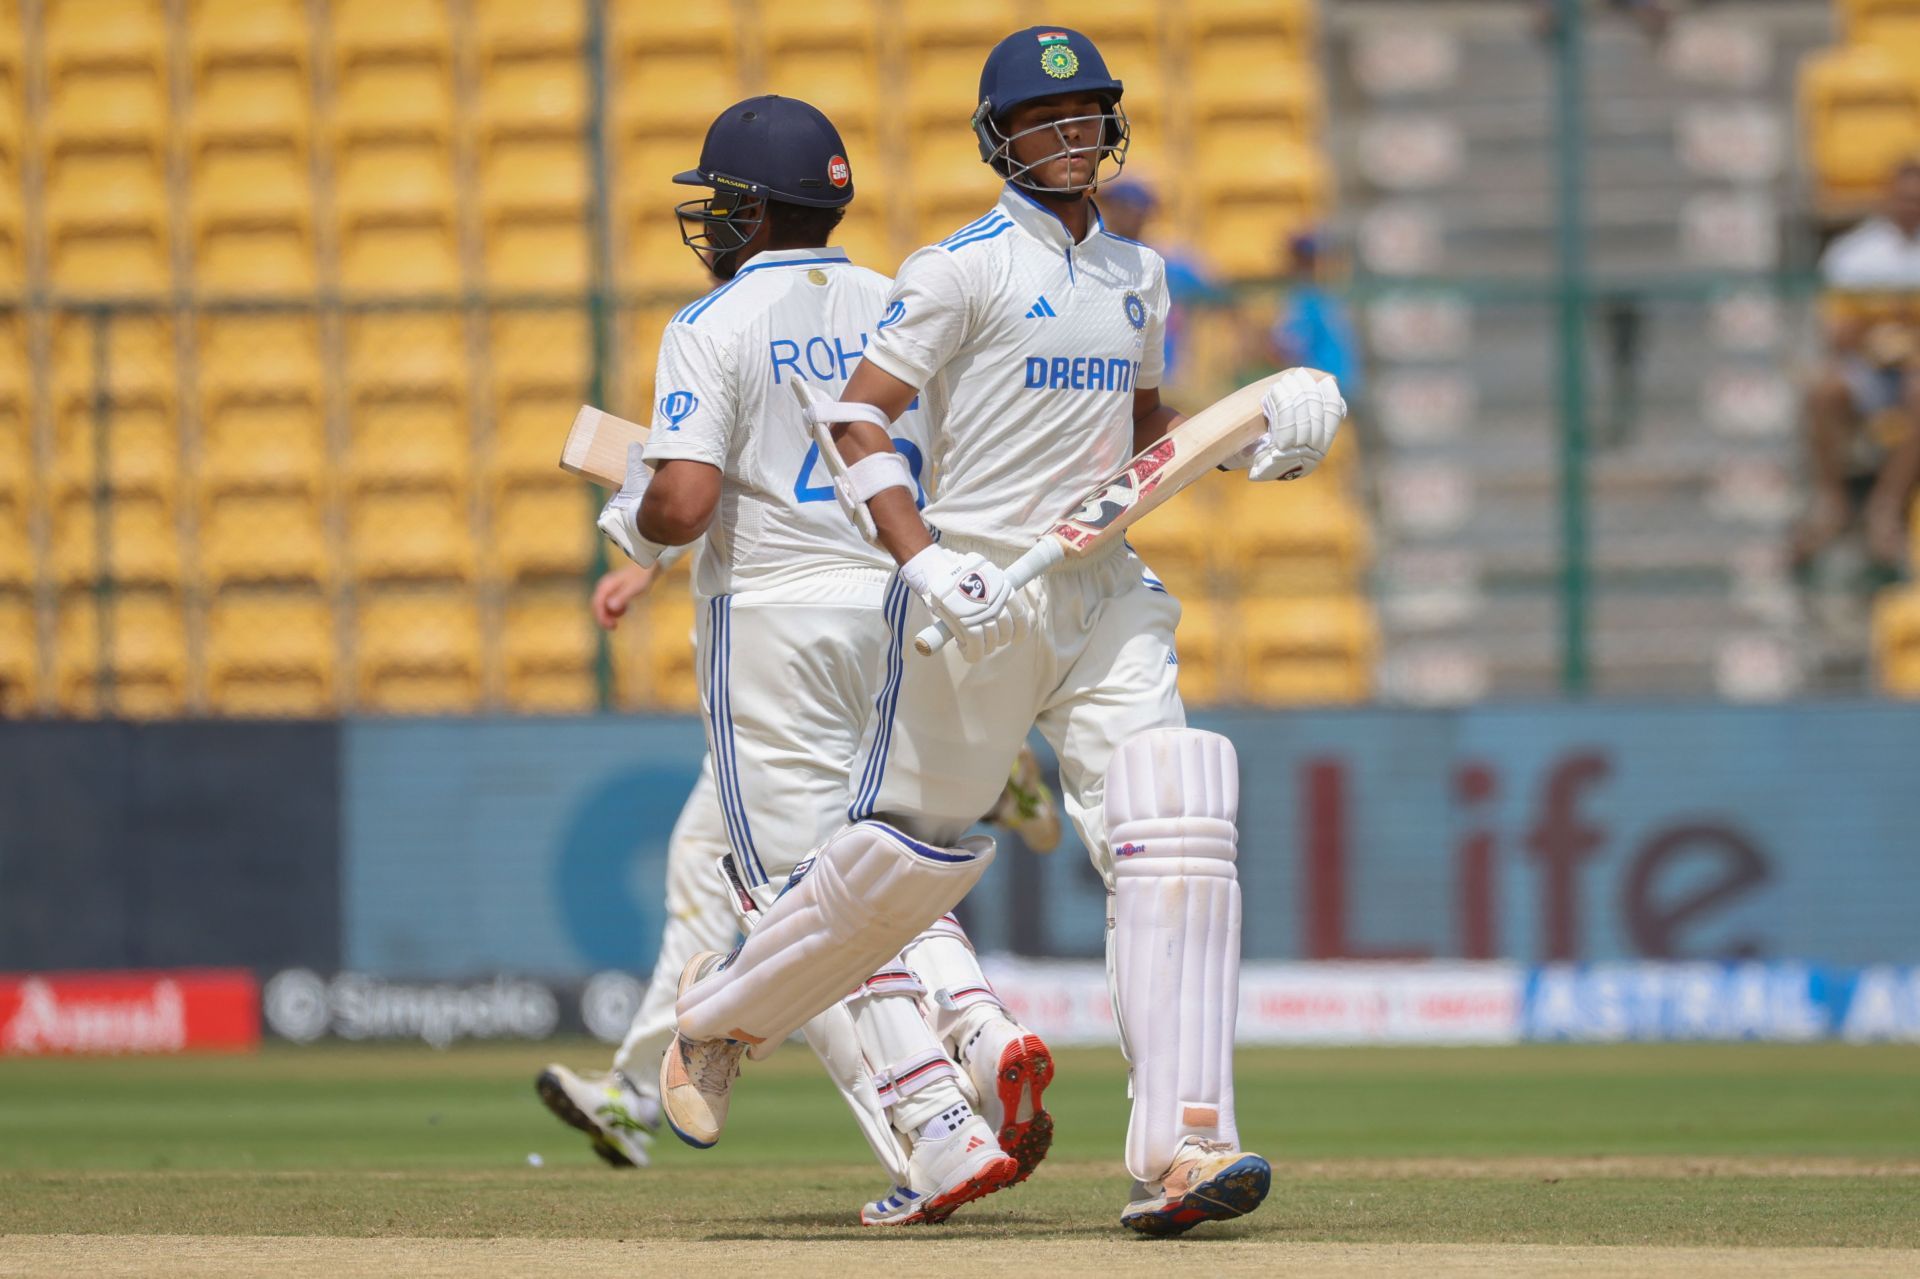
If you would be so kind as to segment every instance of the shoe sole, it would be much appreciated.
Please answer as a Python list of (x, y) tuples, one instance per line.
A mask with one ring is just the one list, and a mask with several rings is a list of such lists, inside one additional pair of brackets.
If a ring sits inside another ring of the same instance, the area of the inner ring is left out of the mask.
[(563, 1122), (589, 1136), (594, 1152), (611, 1167), (625, 1169), (639, 1166), (607, 1138), (599, 1127), (572, 1099), (557, 1076), (551, 1070), (545, 1070), (536, 1078), (536, 1090), (545, 1107)]
[[(1001, 1149), (1018, 1163), (1019, 1171), (1014, 1183), (1026, 1180), (1048, 1154), (1053, 1138), (1054, 1122), (1042, 1104), (1042, 1092), (1050, 1084), (1055, 1068), (1048, 1047), (1036, 1034), (1017, 1037), (1004, 1048), (996, 1073), (998, 1101), (1002, 1107), (1003, 1123), (997, 1135)], [(1029, 1120), (1016, 1121), (1021, 1101), (1031, 1099), (1033, 1114)]]
[(1258, 1208), (1270, 1191), (1271, 1169), (1267, 1161), (1256, 1155), (1247, 1155), (1189, 1190), (1175, 1202), (1153, 1209), (1122, 1216), (1122, 1224), (1139, 1233), (1153, 1237), (1168, 1237), (1181, 1234), (1206, 1221), (1226, 1220), (1246, 1215)]
[(861, 1221), (862, 1226), (902, 1226), (944, 1223), (960, 1207), (1015, 1184), (1021, 1179), (1017, 1161), (1003, 1153), (978, 1174), (944, 1193), (931, 1199), (914, 1215), (898, 1220), (867, 1220), (863, 1214)]

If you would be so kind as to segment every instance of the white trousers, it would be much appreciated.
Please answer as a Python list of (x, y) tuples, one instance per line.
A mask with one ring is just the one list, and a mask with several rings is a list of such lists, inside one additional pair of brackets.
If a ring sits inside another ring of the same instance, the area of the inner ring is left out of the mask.
[[(930, 618), (923, 604), (913, 597), (888, 639), (883, 686), (855, 757), (853, 818), (878, 816), (933, 844), (951, 844), (992, 805), (1029, 730), (1037, 726), (1058, 754), (1064, 804), (1096, 866), (1111, 887), (1111, 858), (1105, 837), (1102, 804), (1107, 767), (1118, 744), (1147, 729), (1185, 726), (1173, 643), (1180, 607), (1130, 550), (1118, 549), (1094, 560), (1065, 563), (1026, 589), (1037, 610), (1036, 632), (976, 663), (968, 663), (951, 644), (929, 658), (902, 647)], [(942, 544), (958, 551), (977, 551), (1005, 566), (1018, 552), (949, 537)]]
[(658, 1064), (674, 1033), (674, 1006), (680, 974), (694, 954), (704, 950), (728, 951), (738, 934), (738, 923), (717, 864), (729, 851), (710, 754), (702, 761), (701, 774), (687, 798), (669, 837), (665, 885), (667, 916), (648, 989), (612, 1065), (627, 1074), (637, 1090), (650, 1095), (658, 1093)]

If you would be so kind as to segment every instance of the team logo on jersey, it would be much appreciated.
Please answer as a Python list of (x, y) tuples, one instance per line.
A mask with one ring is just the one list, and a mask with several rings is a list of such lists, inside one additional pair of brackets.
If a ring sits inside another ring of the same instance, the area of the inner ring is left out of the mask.
[(957, 583), (957, 589), (968, 598), (977, 601), (984, 601), (987, 597), (987, 587), (983, 577), (977, 572), (968, 574)]
[(896, 324), (904, 317), (905, 309), (904, 301), (895, 300), (888, 305), (882, 317), (875, 325), (876, 332)]
[(1124, 297), (1124, 308), (1127, 320), (1138, 331), (1144, 328), (1147, 317), (1146, 309), (1142, 300), (1137, 293), (1130, 291)]
[(680, 424), (697, 410), (699, 402), (696, 396), (687, 391), (674, 391), (661, 398), (658, 407), (659, 414), (668, 424), (666, 429), (670, 431), (677, 430)]
[(1076, 54), (1067, 43), (1068, 37), (1065, 32), (1040, 32), (1038, 39), (1041, 45), (1041, 67), (1048, 76), (1057, 79), (1069, 79), (1079, 71), (1079, 62)]
[(849, 162), (843, 156), (835, 154), (830, 160), (828, 166), (828, 175), (830, 183), (836, 188), (844, 188), (849, 185), (851, 179)]

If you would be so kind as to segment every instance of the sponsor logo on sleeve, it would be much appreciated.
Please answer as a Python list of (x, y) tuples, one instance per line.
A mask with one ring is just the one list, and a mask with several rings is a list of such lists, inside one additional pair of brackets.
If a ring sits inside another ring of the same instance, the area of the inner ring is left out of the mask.
[(682, 422), (692, 415), (698, 409), (699, 401), (696, 395), (686, 391), (672, 391), (660, 399), (658, 408), (660, 416), (667, 422), (667, 430), (672, 431), (677, 430)]
[(875, 326), (876, 332), (898, 323), (904, 316), (906, 308), (903, 300), (895, 300), (890, 302), (881, 318)]

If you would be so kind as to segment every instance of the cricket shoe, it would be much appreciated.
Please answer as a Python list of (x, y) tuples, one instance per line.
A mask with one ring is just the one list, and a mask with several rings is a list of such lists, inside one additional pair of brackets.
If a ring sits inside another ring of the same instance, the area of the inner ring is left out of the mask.
[(981, 1099), (985, 1118), (995, 1131), (1000, 1148), (1020, 1166), (1017, 1181), (1025, 1181), (1045, 1157), (1053, 1141), (1054, 1121), (1043, 1105), (1042, 1094), (1054, 1075), (1054, 1062), (1044, 1040), (1002, 1015), (985, 1021), (962, 1053), (970, 1081)]
[(1203, 1222), (1244, 1216), (1260, 1206), (1271, 1186), (1271, 1167), (1262, 1156), (1241, 1151), (1223, 1142), (1190, 1137), (1183, 1142), (1167, 1174), (1156, 1184), (1135, 1183), (1135, 1198), (1122, 1213), (1122, 1225), (1148, 1236), (1166, 1237), (1180, 1234)]
[(560, 1064), (549, 1064), (536, 1079), (536, 1090), (546, 1107), (563, 1122), (586, 1134), (596, 1155), (614, 1168), (645, 1167), (650, 1163), (648, 1148), (661, 1123), (659, 1101), (640, 1092), (625, 1073), (617, 1070), (601, 1075), (581, 1075)]
[[(677, 1032), (661, 1061), (661, 1107), (663, 1116), (680, 1140), (697, 1148), (709, 1148), (717, 1142), (725, 1122), (731, 1088), (740, 1071), (740, 1059), (748, 1046), (744, 1041), (728, 1038), (695, 1041)], [(689, 987), (723, 963), (725, 957), (715, 950), (697, 953), (684, 968), (678, 988), (683, 995)]]
[(914, 1141), (908, 1165), (909, 1186), (895, 1187), (887, 1197), (867, 1204), (860, 1212), (861, 1224), (869, 1226), (943, 1223), (958, 1207), (1016, 1183), (1021, 1175), (1017, 1162), (999, 1148), (987, 1123), (961, 1103), (956, 1103), (954, 1110), (966, 1114), (946, 1135), (931, 1139), (923, 1135)]
[(1032, 851), (1038, 854), (1050, 853), (1058, 846), (1061, 836), (1061, 825), (1057, 803), (1041, 772), (1039, 764), (1030, 746), (1022, 743), (1000, 798), (987, 820), (1012, 832)]

